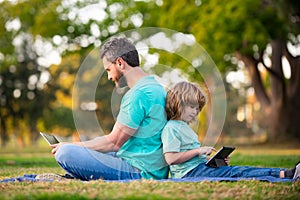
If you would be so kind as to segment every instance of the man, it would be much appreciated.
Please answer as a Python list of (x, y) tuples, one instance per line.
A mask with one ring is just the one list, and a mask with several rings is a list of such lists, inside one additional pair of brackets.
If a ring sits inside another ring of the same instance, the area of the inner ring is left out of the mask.
[(52, 146), (52, 152), (60, 166), (67, 171), (67, 173), (77, 178), (84, 180), (102, 179), (111, 180), (134, 179), (160, 179), (167, 178), (168, 174), (168, 168), (163, 156), (162, 150), (161, 133), (166, 122), (166, 118), (164, 110), (166, 93), (164, 89), (153, 77), (148, 75), (140, 68), (138, 52), (133, 44), (125, 38), (113, 38), (104, 44), (101, 50), (101, 56), (105, 70), (107, 71), (108, 79), (114, 82), (118, 88), (127, 85), (130, 89), (123, 97), (117, 119), (113, 128), (110, 134), (96, 138), (90, 141), (70, 143), (60, 143)]

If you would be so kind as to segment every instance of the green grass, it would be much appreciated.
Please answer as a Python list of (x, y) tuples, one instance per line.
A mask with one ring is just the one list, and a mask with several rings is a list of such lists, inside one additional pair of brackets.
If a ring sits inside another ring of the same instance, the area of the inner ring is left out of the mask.
[[(132, 181), (128, 183), (114, 182), (107, 182), (100, 180), (96, 181), (84, 182), (79, 181), (59, 182), (13, 182), (0, 184), (0, 199), (92, 199), (300, 199), (300, 181), (292, 183), (273, 183), (254, 181), (222, 182), (207, 182), (187, 183), (159, 182), (151, 180)], [(58, 166), (53, 157), (48, 151), (30, 150), (24, 150), (25, 153), (16, 153), (9, 151), (1, 150), (0, 155), (0, 179), (21, 176), (25, 174), (33, 174), (49, 172), (64, 174), (63, 170)], [(248, 155), (243, 152), (238, 151), (231, 156), (231, 165), (248, 165), (266, 167), (291, 167), (300, 160), (300, 153), (296, 153), (292, 150), (290, 154), (285, 152), (280, 154), (281, 151), (269, 155), (266, 151), (258, 155), (252, 154)]]

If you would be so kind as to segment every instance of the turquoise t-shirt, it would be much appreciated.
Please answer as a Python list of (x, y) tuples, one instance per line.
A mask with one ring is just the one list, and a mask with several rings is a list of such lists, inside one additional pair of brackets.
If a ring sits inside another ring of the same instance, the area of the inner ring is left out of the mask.
[(137, 130), (134, 136), (130, 137), (129, 140), (124, 143), (117, 153), (117, 156), (122, 158), (132, 165), (140, 170), (143, 178), (148, 179), (152, 178), (155, 179), (162, 179), (167, 178), (169, 169), (163, 155), (162, 148), (161, 135), (163, 128), (167, 121), (165, 113), (165, 106), (166, 90), (151, 76), (146, 76), (139, 80), (124, 96), (121, 103), (120, 110), (117, 119), (118, 122)]
[[(195, 133), (186, 122), (178, 120), (169, 120), (165, 126), (162, 133), (163, 151), (164, 153), (171, 152), (183, 152), (197, 148), (199, 148), (201, 145), (196, 134)], [(175, 164), (170, 166), (170, 172), (172, 178), (181, 178), (201, 163), (206, 162), (206, 156), (200, 155), (202, 156), (197, 156), (183, 163), (179, 164)]]

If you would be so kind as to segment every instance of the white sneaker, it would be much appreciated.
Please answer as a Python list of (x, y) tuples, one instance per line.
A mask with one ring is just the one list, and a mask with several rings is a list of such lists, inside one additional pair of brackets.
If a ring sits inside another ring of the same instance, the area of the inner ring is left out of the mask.
[(295, 173), (294, 174), (293, 179), (299, 179), (300, 177), (300, 162), (296, 167)]

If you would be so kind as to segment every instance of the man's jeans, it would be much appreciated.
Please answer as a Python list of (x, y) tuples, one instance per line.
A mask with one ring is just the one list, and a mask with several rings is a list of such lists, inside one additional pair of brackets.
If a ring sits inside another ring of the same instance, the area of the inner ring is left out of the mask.
[(203, 164), (200, 164), (195, 168), (187, 173), (184, 177), (184, 178), (189, 177), (225, 177), (232, 178), (236, 177), (245, 178), (252, 178), (266, 176), (272, 176), (278, 178), (279, 178), (280, 171), (284, 169), (276, 168), (261, 168), (257, 167), (241, 166), (223, 166), (216, 168), (209, 167), (204, 164), (206, 163), (201, 163)]
[(103, 153), (89, 149), (84, 147), (71, 144), (66, 144), (61, 146), (60, 146), (58, 150), (55, 155), (55, 158), (59, 165), (68, 173), (76, 178), (83, 180), (93, 180), (97, 179), (112, 180), (139, 179), (141, 179), (140, 171), (132, 166), (122, 159), (115, 156), (117, 152)]

